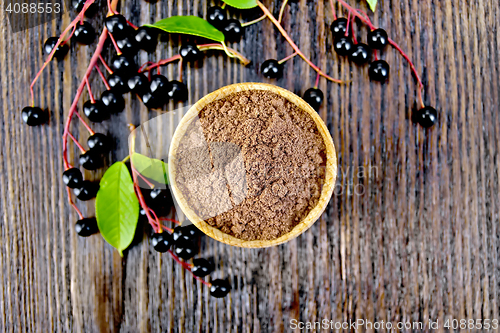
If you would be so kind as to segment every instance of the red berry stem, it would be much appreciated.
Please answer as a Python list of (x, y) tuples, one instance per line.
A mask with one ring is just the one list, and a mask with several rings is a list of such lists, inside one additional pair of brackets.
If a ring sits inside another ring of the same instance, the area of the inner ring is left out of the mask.
[(172, 250), (168, 250), (168, 251), (174, 260), (175, 261), (184, 267), (195, 279), (199, 281), (205, 285), (210, 287), (211, 285), (212, 284), (197, 276), (193, 274), (191, 269), (193, 266), (192, 264), (182, 261), (177, 255), (176, 256)]
[(132, 171), (138, 175), (140, 179), (141, 178), (152, 190), (155, 187), (154, 184), (153, 184), (139, 172), (138, 172), (135, 168), (131, 167)]
[(173, 233), (173, 229), (172, 229), (161, 224), (159, 219), (155, 212), (150, 208), (148, 208), (150, 213), (152, 214), (156, 223), (159, 228), (160, 232), (163, 230), (167, 230), (169, 233)]
[(326, 74), (318, 67), (311, 62), (301, 51), (298, 47), (293, 41), (284, 29), (276, 19), (264, 5), (258, 0), (257, 0), (257, 4), (268, 18), (270, 19), (290, 45), (301, 58), (312, 68), (322, 76), (329, 80), (333, 82), (339, 83), (343, 83), (345, 82), (331, 77)]
[[(30, 86), (31, 102), (33, 108), (35, 106), (34, 97), (34, 93), (33, 89), (34, 85), (37, 81), (43, 71), (53, 58), (54, 54), (59, 46), (62, 44), (64, 38), (70, 29), (73, 29), (73, 33), (76, 26), (83, 17), (85, 10), (96, 0), (87, 0), (82, 10), (72, 22), (66, 28), (61, 34), (58, 39), (52, 50), (48, 56), (46, 60), (33, 80)], [(71, 37), (72, 33), (70, 36)]]
[(175, 56), (165, 59), (163, 59), (155, 63), (152, 63), (152, 64), (145, 67), (144, 68), (144, 64), (140, 67), (143, 68), (138, 71), (141, 73), (147, 72), (160, 66), (162, 66), (177, 60), (181, 60), (181, 56), (179, 55), (175, 55)]
[(284, 0), (279, 13), (278, 21), (281, 25), (282, 17), (283, 19), (284, 10), (287, 4), (288, 0)]
[(103, 58), (101, 54), (99, 54), (99, 59), (100, 57), (101, 62), (106, 69), (109, 74), (113, 74), (113, 73), (112, 69), (108, 66), (106, 62)]
[(88, 80), (88, 76), (87, 78), (85, 78), (87, 88), (90, 98), (91, 102), (94, 103), (95, 103), (95, 99), (91, 89), (90, 84)]
[(247, 22), (241, 24), (242, 27), (246, 27), (259, 22), (263, 20), (267, 17), (266, 15), (262, 15), (262, 16), (254, 20)]
[(353, 43), (356, 44), (358, 43), (357, 40), (355, 32), (355, 28), (353, 22), (354, 24), (354, 19), (351, 23), (351, 28)]
[[(72, 116), (76, 113), (81, 120), (81, 116), (77, 113), (77, 105), (79, 100), (86, 85), (86, 80), (84, 79), (80, 84), (75, 97), (71, 106), (69, 112), (66, 122), (63, 135), (63, 156), (65, 167), (67, 168), (69, 164), (68, 162), (67, 139), (69, 133), (71, 122)], [(95, 65), (101, 53), (107, 38), (108, 32), (106, 28), (104, 28), (97, 45), (96, 50), (90, 61), (90, 63), (85, 73), (84, 77), (87, 78), (91, 72)], [(93, 132), (91, 128), (84, 122), (83, 122), (91, 133)]]
[(96, 63), (95, 68), (96, 70), (99, 74), (107, 90), (110, 90), (110, 87), (108, 82), (104, 75), (100, 69), (97, 65)]
[[(396, 42), (389, 38), (388, 40), (389, 44), (393, 46), (402, 56), (408, 63), (414, 76), (416, 77), (419, 87), (418, 92), (418, 96), (421, 106), (421, 107), (425, 107), (422, 96), (422, 91), (424, 87), (420, 77), (417, 72), (415, 67), (410, 59), (406, 54)], [(342, 6), (348, 10), (350, 14), (352, 14), (357, 17), (363, 22), (368, 25), (371, 30), (375, 30), (376, 29), (368, 17), (366, 13), (360, 13), (360, 11), (356, 10), (352, 7), (347, 4), (344, 0), (337, 0)]]
[(178, 225), (182, 224), (178, 221), (179, 220), (169, 218), (160, 218), (160, 221), (166, 221), (171, 222)]
[[(69, 187), (66, 187), (68, 198), (69, 203), (74, 209), (78, 215), (80, 220), (84, 218), (84, 215), (82, 213), (73, 201), (71, 197), (71, 191)], [(71, 165), (68, 167), (72, 167)]]
[(115, 40), (112, 34), (108, 32), (110, 38), (112, 42), (117, 53), (117, 55), (121, 55), (122, 53)]
[(316, 77), (314, 88), (317, 89), (319, 84), (319, 82), (320, 74), (318, 73)]
[(80, 150), (82, 154), (86, 152), (86, 150), (84, 148), (78, 141), (71, 133), (68, 133), (68, 136), (72, 139), (75, 144)]
[[(156, 221), (151, 214), (152, 211), (151, 211), (147, 205), (143, 196), (140, 188), (137, 184), (137, 179), (134, 173), (132, 173), (136, 195), (139, 201), (141, 207), (144, 209), (149, 223), (152, 227), (156, 234), (157, 233), (162, 232), (162, 229), (160, 225)], [(131, 164), (132, 166), (132, 161)]]
[(330, 0), (330, 4), (333, 18), (335, 20), (337, 19), (336, 10), (335, 12), (334, 4), (333, 0)]
[(296, 56), (297, 54), (297, 52), (294, 53), (278, 61), (279, 64), (282, 64), (292, 58)]
[(76, 110), (75, 113), (74, 113), (83, 125), (84, 125), (91, 135), (93, 135), (96, 133), (93, 130), (82, 117)]
[(351, 12), (349, 11), (347, 20), (347, 24), (346, 29), (345, 36), (346, 38), (349, 34), (349, 31), (351, 23)]

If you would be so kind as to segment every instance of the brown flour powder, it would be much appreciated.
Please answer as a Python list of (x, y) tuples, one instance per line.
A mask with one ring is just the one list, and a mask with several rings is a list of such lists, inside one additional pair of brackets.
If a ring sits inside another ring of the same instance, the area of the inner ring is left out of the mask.
[(312, 118), (292, 103), (275, 93), (266, 91), (250, 91), (236, 93), (207, 105), (199, 114), (199, 131), (188, 131), (179, 146), (179, 167), (177, 173), (181, 190), (186, 194), (190, 206), (209, 224), (223, 232), (243, 240), (269, 240), (277, 238), (292, 230), (310, 211), (318, 203), (325, 175), (325, 164), (326, 158), (324, 142)]

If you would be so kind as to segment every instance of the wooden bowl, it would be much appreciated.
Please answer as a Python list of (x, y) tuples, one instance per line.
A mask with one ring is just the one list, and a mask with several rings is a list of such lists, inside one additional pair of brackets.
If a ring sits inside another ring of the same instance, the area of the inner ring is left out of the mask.
[[(236, 246), (250, 248), (262, 248), (277, 245), (288, 241), (298, 236), (306, 230), (321, 216), (331, 197), (335, 184), (337, 172), (337, 158), (332, 138), (326, 126), (315, 110), (301, 98), (288, 90), (273, 85), (261, 83), (241, 83), (223, 87), (205, 96), (192, 106), (184, 116), (176, 129), (172, 139), (169, 154), (169, 177), (171, 184), (171, 189), (179, 206), (188, 219), (205, 234), (223, 243)], [(209, 225), (190, 208), (186, 199), (176, 185), (176, 155), (181, 139), (193, 120), (197, 119), (200, 111), (207, 105), (216, 100), (224, 98), (231, 94), (244, 91), (254, 91), (263, 90), (273, 92), (283, 97), (297, 106), (312, 117), (317, 126), (319, 132), (324, 140), (326, 148), (326, 161), (325, 180), (322, 189), (321, 195), (317, 204), (302, 221), (297, 224), (291, 231), (278, 238), (270, 240), (254, 240), (248, 241), (239, 239)]]

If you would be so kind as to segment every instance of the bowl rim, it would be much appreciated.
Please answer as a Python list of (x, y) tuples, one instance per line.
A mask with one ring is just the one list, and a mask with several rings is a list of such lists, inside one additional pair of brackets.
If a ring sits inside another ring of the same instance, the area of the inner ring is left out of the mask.
[[(298, 236), (308, 229), (319, 219), (329, 202), (334, 190), (337, 173), (337, 158), (332, 138), (325, 124), (318, 114), (310, 105), (297, 95), (283, 88), (274, 85), (263, 83), (246, 82), (228, 85), (208, 94), (193, 104), (181, 120), (173, 135), (169, 151), (169, 177), (172, 192), (179, 206), (188, 219), (199, 229), (208, 236), (225, 244), (247, 248), (262, 248), (282, 244)], [(224, 98), (233, 93), (252, 90), (257, 91), (271, 91), (285, 98), (310, 115), (316, 124), (319, 132), (325, 142), (326, 152), (325, 178), (320, 197), (316, 206), (289, 232), (275, 239), (269, 240), (243, 240), (225, 233), (211, 226), (203, 220), (191, 209), (183, 195), (177, 188), (175, 178), (175, 158), (180, 141), (187, 128), (205, 106), (216, 100)]]

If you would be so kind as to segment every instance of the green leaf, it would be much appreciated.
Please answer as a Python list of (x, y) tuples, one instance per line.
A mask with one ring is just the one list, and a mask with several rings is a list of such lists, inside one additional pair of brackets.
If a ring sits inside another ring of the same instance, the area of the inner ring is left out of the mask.
[(367, 2), (371, 10), (374, 12), (376, 8), (377, 2), (377, 0), (367, 0)]
[(253, 8), (258, 6), (256, 0), (226, 0), (225, 3), (230, 6), (233, 7), (240, 9), (246, 9)]
[(122, 251), (128, 247), (133, 240), (139, 216), (139, 203), (135, 193), (133, 181), (126, 165), (122, 162), (116, 162), (107, 170), (100, 182), (100, 188), (97, 194), (96, 201), (96, 216), (98, 227), (104, 239), (119, 251), (122, 257)]
[(223, 42), (225, 38), (223, 33), (217, 29), (205, 20), (196, 16), (171, 16), (173, 17), (166, 18), (152, 24), (144, 24), (147, 26), (160, 29), (167, 32), (193, 35), (213, 40), (219, 42)]
[(153, 180), (161, 184), (169, 184), (168, 173), (168, 164), (163, 162), (162, 160), (154, 159), (138, 153), (132, 153), (131, 159), (133, 166), (139, 173), (145, 177)]

